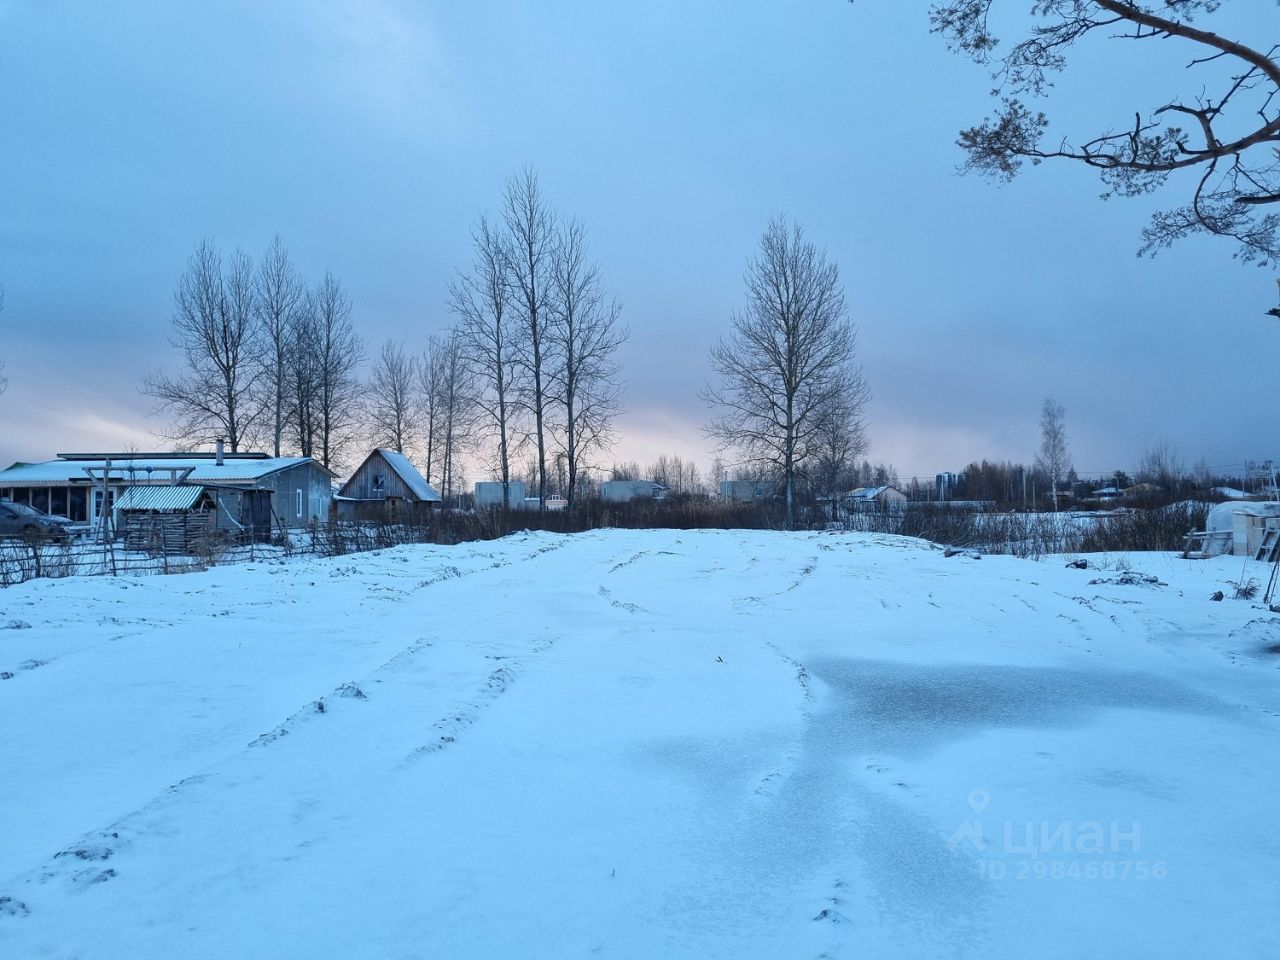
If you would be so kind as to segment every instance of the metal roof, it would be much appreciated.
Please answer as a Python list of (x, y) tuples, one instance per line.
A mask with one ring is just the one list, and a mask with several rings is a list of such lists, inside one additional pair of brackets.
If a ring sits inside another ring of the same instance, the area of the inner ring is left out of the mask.
[(116, 509), (124, 510), (179, 511), (189, 509), (195, 505), (204, 490), (202, 485), (154, 486), (134, 486), (126, 488), (115, 502)]
[[(309, 457), (270, 457), (259, 459), (230, 459), (219, 465), (207, 457), (177, 458), (111, 459), (110, 476), (112, 483), (145, 484), (149, 482), (168, 483), (173, 471), (192, 468), (188, 479), (195, 482), (222, 483), (253, 483), (277, 472), (304, 464), (310, 464), (332, 476), (319, 462)], [(93, 468), (99, 477), (108, 460), (68, 460), (58, 459), (40, 463), (16, 465), (0, 472), (0, 487), (91, 483), (84, 468)]]

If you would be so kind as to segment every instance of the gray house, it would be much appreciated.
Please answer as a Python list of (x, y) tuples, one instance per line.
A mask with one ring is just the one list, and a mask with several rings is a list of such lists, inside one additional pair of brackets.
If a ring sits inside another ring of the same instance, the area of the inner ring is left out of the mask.
[(432, 505), (441, 502), (441, 497), (427, 482), (404, 454), (385, 448), (373, 450), (351, 477), (342, 485), (334, 499), (336, 514), (340, 519), (383, 520), (400, 520), (419, 519), (428, 515)]
[[(501, 508), (503, 500), (503, 483), (495, 481), (484, 481), (475, 483), (474, 492), (475, 505), (477, 509), (486, 509)], [(508, 506), (512, 509), (520, 509), (524, 506), (525, 494), (525, 485), (523, 481), (511, 480), (507, 485)]]
[(907, 495), (893, 486), (882, 486), (858, 488), (846, 494), (844, 500), (847, 507), (854, 510), (864, 510), (891, 509), (905, 507), (909, 500)]
[(773, 496), (777, 489), (776, 483), (769, 481), (743, 480), (724, 480), (719, 483), (719, 495), (721, 499), (733, 501), (747, 501), (763, 499)]
[(600, 497), (605, 501), (616, 503), (627, 502), (638, 499), (647, 499), (660, 500), (665, 499), (668, 489), (665, 485), (649, 480), (610, 480), (599, 484)]
[[(135, 510), (153, 509), (155, 504), (163, 504), (163, 510), (190, 509), (210, 510), (219, 528), (232, 530), (261, 525), (263, 513), (275, 526), (302, 527), (329, 514), (333, 473), (311, 457), (271, 457), (263, 453), (215, 453), (62, 453), (54, 460), (37, 463), (17, 463), (0, 473), (0, 497), (29, 505), (39, 510), (93, 526), (109, 515), (118, 530), (120, 526), (119, 504), (127, 502)], [(167, 496), (150, 489), (184, 487), (181, 495)]]

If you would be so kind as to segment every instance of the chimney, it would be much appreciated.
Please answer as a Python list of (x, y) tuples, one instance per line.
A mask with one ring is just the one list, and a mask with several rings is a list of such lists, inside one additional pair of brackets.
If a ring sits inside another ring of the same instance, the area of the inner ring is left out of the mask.
[(215, 462), (218, 467), (224, 465), (224, 440), (220, 437), (216, 442), (216, 458)]

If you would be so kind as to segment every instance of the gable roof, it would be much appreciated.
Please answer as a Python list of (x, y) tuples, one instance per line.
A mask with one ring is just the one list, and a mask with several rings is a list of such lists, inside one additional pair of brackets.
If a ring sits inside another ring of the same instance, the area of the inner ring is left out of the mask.
[(877, 498), (886, 491), (892, 490), (897, 493), (902, 493), (890, 485), (879, 485), (881, 486), (858, 488), (850, 492), (846, 495), (848, 499), (859, 500), (872, 500)]
[(406, 486), (423, 502), (439, 502), (442, 498), (427, 482), (408, 458), (402, 454), (390, 449), (379, 448), (376, 452), (381, 454), (392, 469)]
[(380, 457), (419, 502), (441, 502), (441, 497), (422, 476), (417, 469), (406, 456), (393, 450), (385, 448), (376, 448), (366, 458), (339, 490), (340, 499), (351, 499), (342, 493), (348, 489), (368, 463), (375, 457)]

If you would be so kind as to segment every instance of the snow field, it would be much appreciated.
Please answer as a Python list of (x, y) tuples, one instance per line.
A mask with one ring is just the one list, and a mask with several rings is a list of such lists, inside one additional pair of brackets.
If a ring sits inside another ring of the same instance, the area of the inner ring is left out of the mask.
[(222, 568), (174, 577), (35, 581), (0, 593), (0, 754), (0, 957), (783, 957), (1270, 956), (1280, 929), (1274, 829), (1280, 618), (1250, 603), (1206, 599), (1240, 574), (1240, 559), (1185, 562), (1168, 555), (1129, 555), (1126, 562), (1166, 585), (1090, 584), (1117, 574), (999, 557), (952, 557), (905, 538), (818, 533), (609, 531), (570, 537), (531, 534), (488, 543)]

